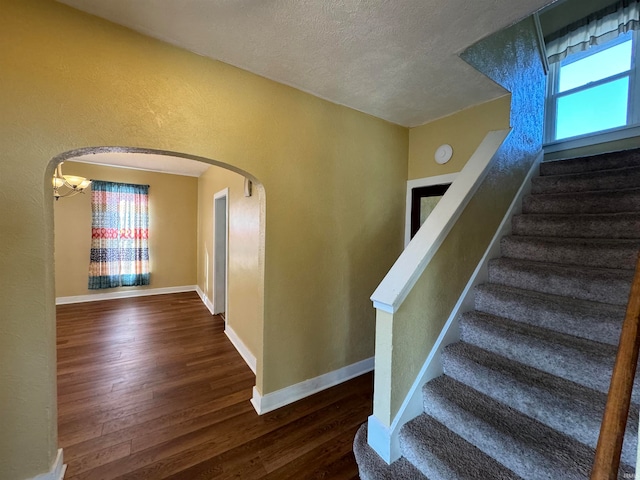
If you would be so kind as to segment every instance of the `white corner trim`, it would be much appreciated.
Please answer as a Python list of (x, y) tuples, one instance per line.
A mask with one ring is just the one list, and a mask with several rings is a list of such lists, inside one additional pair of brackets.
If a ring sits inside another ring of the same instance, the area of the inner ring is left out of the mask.
[(544, 144), (544, 151), (548, 154), (561, 152), (567, 150), (575, 149), (624, 140), (640, 136), (640, 125), (632, 125), (612, 129), (569, 138), (550, 142)]
[(255, 375), (256, 371), (256, 358), (251, 352), (248, 348), (229, 324), (227, 322), (224, 332), (239, 353), (253, 372)]
[(414, 188), (451, 183), (457, 178), (458, 173), (454, 173), (450, 174), (446, 174), (430, 177), (426, 177), (407, 181), (406, 201), (405, 218), (405, 241), (404, 246), (406, 247), (409, 243), (411, 239), (411, 215), (412, 191)]
[[(214, 194), (213, 201), (213, 208), (214, 216), (216, 209), (216, 201), (222, 198), (226, 198), (225, 205), (225, 232), (223, 232), (225, 236), (225, 269), (224, 302), (225, 310), (219, 308), (219, 303), (216, 299), (215, 292), (212, 302), (213, 309), (211, 313), (217, 314), (213, 312), (223, 313), (229, 307), (229, 300), (228, 296), (229, 290), (229, 254), (230, 250), (229, 246), (230, 218), (230, 200), (229, 187), (226, 187)], [(215, 217), (214, 220), (213, 231), (212, 233), (214, 241), (214, 266), (213, 275), (214, 293), (215, 289), (215, 243), (216, 239), (215, 224)], [(225, 317), (225, 325), (226, 323), (226, 315)]]
[(390, 426), (386, 427), (378, 418), (372, 415), (368, 420), (368, 443), (378, 454), (382, 458), (389, 464), (400, 458), (399, 431), (403, 425), (423, 412), (422, 386), (443, 373), (441, 355), (443, 350), (446, 346), (459, 340), (459, 316), (474, 309), (475, 286), (484, 283), (488, 280), (488, 261), (500, 255), (500, 242), (502, 237), (511, 233), (511, 221), (513, 216), (521, 212), (523, 197), (531, 192), (531, 178), (537, 174), (543, 155), (542, 150), (534, 161), (529, 171), (510, 205), (483, 256), (474, 271), (449, 316), (432, 349), (429, 354)]
[(212, 315), (216, 315), (214, 313), (214, 308), (213, 304), (202, 289), (201, 289), (199, 285), (196, 286), (196, 291), (204, 304), (208, 309)]
[(30, 480), (63, 480), (66, 471), (67, 465), (63, 463), (63, 449), (58, 449), (57, 453), (56, 458), (49, 472), (38, 475)]
[(261, 415), (277, 409), (339, 384), (374, 370), (374, 357), (369, 358), (319, 376), (290, 386), (274, 392), (263, 395), (254, 387), (251, 402), (257, 413)]
[(389, 465), (401, 457), (398, 432), (393, 432), (390, 427), (385, 426), (376, 416), (372, 415), (368, 417), (367, 428), (367, 442), (372, 449)]
[(502, 130), (489, 132), (450, 187), (379, 285), (371, 297), (375, 307), (392, 314), (399, 308), (446, 237), (488, 172), (496, 153), (510, 132), (510, 130)]
[(228, 197), (229, 193), (229, 188), (227, 187), (215, 193), (213, 199), (214, 197), (214, 200), (219, 198)]
[(541, 58), (541, 62), (546, 76), (549, 72), (549, 64), (547, 55), (546, 44), (544, 40), (544, 35), (540, 20), (539, 13), (541, 12), (534, 12), (533, 17), (540, 54)]
[(105, 293), (81, 295), (77, 296), (57, 297), (56, 300), (56, 305), (89, 302), (106, 300), (147, 296), (186, 292), (197, 291), (197, 285), (188, 285), (186, 286), (167, 287), (148, 289), (136, 289)]

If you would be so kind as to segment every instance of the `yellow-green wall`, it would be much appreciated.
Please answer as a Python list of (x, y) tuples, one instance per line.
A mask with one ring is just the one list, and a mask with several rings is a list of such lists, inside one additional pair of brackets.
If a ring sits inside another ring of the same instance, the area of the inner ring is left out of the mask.
[(265, 187), (264, 321), (262, 358), (258, 358), (257, 388), (263, 395), (373, 356), (374, 314), (368, 297), (401, 251), (405, 184), (407, 178), (408, 130), (216, 61), (195, 55), (79, 12), (51, 0), (0, 0), (3, 21), (0, 31), (0, 196), (0, 371), (2, 418), (0, 437), (0, 478), (22, 480), (48, 470), (56, 454), (55, 319), (53, 204), (51, 188), (52, 158), (66, 151), (93, 146), (141, 147), (195, 155), (246, 172)]
[[(510, 125), (509, 118), (511, 103), (511, 95), (506, 95), (498, 99), (475, 106), (410, 130), (408, 169), (409, 180), (417, 179), (458, 172), (462, 169), (488, 132), (495, 130), (501, 130), (508, 129)], [(452, 146), (453, 152), (452, 158), (446, 163), (441, 165), (434, 161), (434, 155), (438, 147), (443, 144), (448, 144)]]
[(228, 188), (227, 200), (229, 213), (228, 234), (228, 282), (227, 302), (225, 316), (227, 327), (231, 327), (253, 356), (260, 359), (262, 354), (263, 300), (264, 287), (263, 282), (263, 217), (265, 204), (264, 191), (261, 185), (253, 185), (252, 194), (249, 198), (244, 195), (244, 177), (238, 174), (223, 168), (212, 166), (198, 179), (198, 261), (197, 265), (198, 277), (198, 285), (211, 302), (214, 298), (214, 195)]
[(61, 297), (114, 292), (124, 290), (186, 286), (196, 285), (196, 262), (197, 193), (198, 179), (193, 177), (65, 161), (63, 173), (83, 176), (91, 179), (126, 183), (145, 184), (150, 186), (149, 203), (149, 239), (151, 282), (150, 286), (113, 288), (105, 290), (88, 290), (88, 286), (89, 251), (91, 246), (91, 192), (72, 197), (59, 199), (54, 205), (55, 233), (55, 277), (56, 297)]

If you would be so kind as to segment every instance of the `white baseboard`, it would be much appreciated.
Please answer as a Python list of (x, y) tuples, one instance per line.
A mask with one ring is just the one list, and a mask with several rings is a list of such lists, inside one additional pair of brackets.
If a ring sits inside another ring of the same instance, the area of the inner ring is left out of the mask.
[(117, 299), (166, 294), (187, 292), (192, 291), (197, 291), (197, 285), (189, 285), (187, 286), (165, 287), (161, 288), (145, 289), (135, 289), (123, 291), (112, 292), (74, 296), (60, 297), (56, 297), (56, 305), (79, 303), (116, 299)]
[(63, 480), (66, 470), (67, 466), (63, 462), (63, 449), (58, 449), (57, 455), (54, 463), (51, 468), (49, 472), (39, 475), (30, 480)]
[(423, 412), (422, 387), (429, 381), (443, 373), (441, 355), (444, 348), (448, 345), (459, 340), (459, 316), (474, 309), (475, 287), (488, 281), (488, 265), (489, 259), (500, 257), (500, 241), (502, 237), (511, 233), (511, 220), (513, 216), (521, 212), (522, 200), (531, 190), (531, 178), (538, 172), (539, 166), (544, 154), (540, 151), (503, 218), (485, 252), (452, 310), (440, 334), (394, 419), (389, 427), (384, 426), (373, 414), (368, 420), (368, 443), (378, 454), (382, 458), (389, 464), (401, 457), (398, 434), (403, 425)]
[(240, 338), (232, 328), (227, 324), (224, 331), (226, 335), (245, 361), (249, 367), (250, 367), (254, 374), (256, 373), (256, 358), (246, 346)]
[(207, 296), (204, 291), (199, 287), (201, 286), (196, 286), (196, 291), (200, 297), (202, 301), (208, 309), (212, 315), (215, 315), (214, 311), (214, 307), (212, 302)]
[(339, 384), (366, 373), (371, 372), (374, 368), (374, 357), (372, 357), (361, 361), (319, 376), (261, 396), (258, 390), (254, 387), (251, 401), (257, 413), (261, 415), (277, 409)]

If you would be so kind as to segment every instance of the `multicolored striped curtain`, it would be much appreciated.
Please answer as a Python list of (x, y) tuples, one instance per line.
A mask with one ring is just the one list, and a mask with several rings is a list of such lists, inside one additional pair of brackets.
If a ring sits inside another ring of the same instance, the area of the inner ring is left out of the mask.
[(92, 211), (92, 235), (88, 289), (100, 289), (127, 286), (148, 285), (150, 281), (148, 241), (148, 185), (137, 185), (93, 180), (91, 185)]

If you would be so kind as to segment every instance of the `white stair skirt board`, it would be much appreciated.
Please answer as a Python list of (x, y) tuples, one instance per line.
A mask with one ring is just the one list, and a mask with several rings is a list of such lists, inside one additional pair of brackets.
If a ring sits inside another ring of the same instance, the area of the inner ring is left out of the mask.
[(57, 455), (54, 463), (51, 468), (49, 472), (39, 475), (30, 480), (63, 480), (66, 470), (67, 466), (63, 462), (63, 449), (58, 449)]
[(401, 454), (398, 437), (400, 429), (403, 425), (424, 412), (423, 405), (422, 387), (429, 381), (443, 373), (441, 357), (442, 350), (448, 345), (459, 340), (459, 316), (474, 309), (474, 290), (477, 285), (487, 282), (488, 276), (487, 266), (490, 259), (500, 257), (500, 241), (502, 237), (511, 233), (511, 220), (514, 215), (521, 213), (523, 197), (531, 192), (531, 178), (537, 174), (539, 165), (543, 158), (543, 152), (540, 152), (526, 176), (482, 258), (469, 280), (453, 309), (425, 362), (390, 427), (386, 427), (375, 417), (371, 415), (368, 420), (368, 443), (378, 454), (382, 458), (389, 464), (400, 458)]
[(304, 381), (262, 396), (254, 386), (251, 402), (259, 415), (261, 415), (290, 404), (324, 390), (374, 370), (374, 357), (366, 359), (331, 372)]
[(212, 302), (207, 296), (202, 289), (198, 286), (196, 286), (196, 290), (201, 299), (204, 304), (208, 309), (212, 315), (216, 315), (214, 313), (214, 307)]
[(156, 295), (197, 291), (197, 285), (189, 285), (187, 286), (183, 286), (156, 288), (137, 289), (122, 291), (82, 295), (77, 296), (57, 297), (56, 300), (56, 305), (88, 302), (135, 297)]
[(255, 375), (256, 371), (256, 357), (253, 355), (233, 329), (227, 324), (224, 332), (239, 353), (253, 372)]

